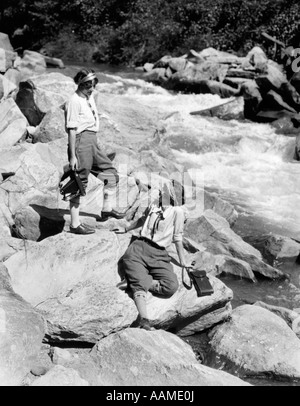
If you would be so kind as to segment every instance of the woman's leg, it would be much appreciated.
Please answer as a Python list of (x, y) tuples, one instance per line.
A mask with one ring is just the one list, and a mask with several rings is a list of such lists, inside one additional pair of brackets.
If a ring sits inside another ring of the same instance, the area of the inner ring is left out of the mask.
[(71, 224), (70, 224), (72, 228), (77, 228), (80, 224), (80, 215), (79, 217), (80, 209), (80, 199), (78, 196), (76, 199), (70, 200), (70, 208)]
[(177, 290), (179, 286), (178, 280), (176, 275), (170, 262), (170, 258), (166, 251), (161, 251), (161, 255), (157, 251), (157, 259), (152, 262), (149, 270), (149, 274), (153, 279), (152, 285), (149, 290), (152, 294), (165, 298), (170, 298)]
[(149, 249), (152, 249), (144, 243), (137, 240), (131, 244), (125, 253), (122, 259), (123, 269), (133, 294), (133, 299), (138, 312), (138, 327), (143, 328), (148, 330), (152, 330), (148, 316), (146, 297), (148, 291), (152, 283), (152, 278), (149, 274), (147, 268), (147, 259), (149, 255)]
[[(92, 166), (93, 158), (93, 153), (92, 146), (87, 135), (86, 137), (84, 132), (77, 135), (76, 140), (75, 150), (78, 163), (76, 170), (79, 175), (85, 190), (87, 187), (88, 181), (88, 177)], [(70, 200), (71, 231), (77, 229), (80, 225), (80, 196)], [(92, 231), (77, 230), (82, 234), (90, 234)]]

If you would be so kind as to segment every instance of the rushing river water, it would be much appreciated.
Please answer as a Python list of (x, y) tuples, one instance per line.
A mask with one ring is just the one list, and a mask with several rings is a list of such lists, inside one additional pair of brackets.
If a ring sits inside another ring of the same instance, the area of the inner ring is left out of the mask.
[[(235, 232), (247, 240), (256, 241), (263, 235), (274, 233), (300, 240), (300, 164), (292, 160), (295, 143), (295, 138), (276, 133), (275, 128), (268, 124), (258, 124), (246, 121), (224, 121), (214, 117), (192, 116), (190, 112), (213, 106), (221, 100), (217, 95), (206, 94), (194, 95), (174, 94), (160, 87), (143, 81), (138, 71), (93, 65), (96, 72), (101, 72), (99, 90), (108, 93), (129, 95), (133, 96), (144, 105), (158, 109), (168, 117), (165, 123), (169, 143), (179, 163), (186, 165), (192, 172), (192, 168), (198, 169), (208, 190), (216, 191), (223, 199), (233, 204), (240, 215), (234, 228)], [(229, 277), (222, 278), (223, 282), (234, 291), (233, 307), (246, 303), (253, 303), (258, 300), (274, 305), (281, 306), (291, 309), (300, 308), (300, 266), (294, 258), (275, 262), (275, 266), (291, 276), (289, 281), (282, 282), (262, 280), (255, 284), (240, 279)], [(64, 73), (72, 77), (78, 67), (69, 63)]]

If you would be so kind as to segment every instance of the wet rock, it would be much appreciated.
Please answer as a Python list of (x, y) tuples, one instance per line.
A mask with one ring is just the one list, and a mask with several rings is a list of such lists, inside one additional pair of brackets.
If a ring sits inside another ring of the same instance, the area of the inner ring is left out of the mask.
[(283, 378), (296, 379), (300, 379), (300, 342), (296, 335), (287, 325), (282, 319), (271, 312), (258, 306), (244, 305), (233, 310), (231, 320), (213, 329), (209, 334), (211, 347), (220, 355), (224, 357), (248, 374), (272, 375), (278, 379)]

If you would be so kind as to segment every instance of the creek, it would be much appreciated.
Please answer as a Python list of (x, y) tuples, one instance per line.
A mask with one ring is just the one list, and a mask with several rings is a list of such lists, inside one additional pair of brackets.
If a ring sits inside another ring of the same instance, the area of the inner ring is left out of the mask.
[[(222, 100), (217, 95), (205, 94), (177, 94), (143, 81), (141, 72), (131, 69), (122, 69), (109, 66), (85, 64), (99, 73), (99, 90), (107, 93), (133, 96), (146, 107), (158, 109), (165, 117), (166, 136), (178, 162), (185, 165), (193, 178), (193, 170), (197, 169), (196, 173), (201, 173), (201, 181), (207, 190), (215, 192), (223, 199), (232, 204), (240, 215), (233, 228), (235, 232), (247, 241), (255, 245), (264, 235), (277, 234), (300, 241), (300, 163), (293, 161), (295, 138), (280, 134), (269, 124), (259, 124), (244, 120), (235, 120), (225, 121), (214, 117), (192, 116), (190, 112), (213, 106)], [(219, 278), (234, 291), (233, 308), (249, 302), (263, 301), (269, 304), (293, 309), (300, 308), (300, 265), (296, 258), (283, 259), (275, 261), (274, 266), (290, 276), (288, 281), (273, 281), (261, 279), (256, 283), (228, 276)], [(73, 77), (76, 71), (83, 66), (69, 61), (63, 74)], [(291, 386), (300, 384), (296, 383), (281, 383), (263, 379), (249, 381), (259, 385), (282, 385)], [(206, 343), (205, 335), (199, 335), (188, 339), (193, 346), (201, 348)]]

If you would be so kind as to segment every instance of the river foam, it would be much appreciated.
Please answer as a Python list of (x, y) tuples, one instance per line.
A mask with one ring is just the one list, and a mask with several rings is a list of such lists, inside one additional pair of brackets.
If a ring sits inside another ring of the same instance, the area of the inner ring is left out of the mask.
[[(300, 240), (300, 164), (292, 160), (296, 138), (281, 134), (277, 134), (275, 128), (270, 125), (237, 120), (225, 121), (214, 117), (192, 116), (189, 112), (211, 107), (221, 102), (220, 96), (208, 94), (194, 95), (174, 94), (140, 79), (135, 80), (112, 76), (118, 84), (118, 93), (132, 95), (146, 107), (158, 109), (161, 113), (163, 123), (167, 131), (166, 137), (179, 162), (184, 164), (189, 168), (196, 168), (200, 170), (206, 187), (218, 191), (223, 197), (236, 205), (242, 213), (256, 215), (281, 228), (284, 234)], [(116, 92), (116, 84), (106, 85), (105, 92)]]

